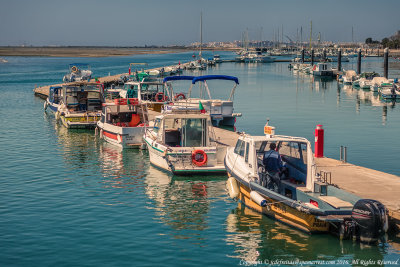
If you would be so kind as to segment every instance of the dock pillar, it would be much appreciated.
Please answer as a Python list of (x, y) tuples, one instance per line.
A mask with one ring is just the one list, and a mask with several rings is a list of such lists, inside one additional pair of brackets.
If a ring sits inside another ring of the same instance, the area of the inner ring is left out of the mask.
[(341, 50), (339, 47), (338, 52), (338, 54), (337, 63), (338, 64), (337, 67), (339, 73), (341, 70)]
[(359, 48), (358, 51), (357, 67), (357, 74), (361, 74), (361, 48)]
[(301, 51), (301, 62), (304, 63), (305, 55), (304, 47)]
[(323, 60), (326, 61), (327, 59), (327, 55), (326, 48), (324, 48), (323, 51)]
[(316, 126), (315, 133), (315, 148), (314, 146), (315, 152), (315, 157), (318, 158), (323, 157), (324, 141), (324, 129), (321, 127), (323, 126), (319, 124)]
[(311, 49), (311, 66), (315, 65), (314, 64), (314, 51), (315, 50)]
[(384, 51), (384, 76), (387, 80), (388, 76), (388, 58), (389, 52), (388, 48), (385, 48)]

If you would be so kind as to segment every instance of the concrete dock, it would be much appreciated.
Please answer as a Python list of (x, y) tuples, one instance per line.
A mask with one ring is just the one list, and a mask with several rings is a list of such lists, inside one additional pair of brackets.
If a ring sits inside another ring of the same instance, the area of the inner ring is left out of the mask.
[[(316, 158), (317, 172), (323, 171), (330, 172), (332, 178), (331, 182), (346, 191), (363, 198), (375, 199), (383, 203), (389, 211), (391, 225), (400, 230), (400, 177), (395, 175), (390, 174), (359, 166), (329, 158), (324, 157), (322, 158)], [(230, 146), (235, 146), (239, 133), (213, 127), (218, 144)], [(43, 98), (47, 98), (50, 86), (35, 88), (34, 92), (36, 96)], [(119, 78), (121, 74), (99, 78), (99, 82), (106, 83), (115, 82)], [(159, 113), (150, 110), (149, 120)]]

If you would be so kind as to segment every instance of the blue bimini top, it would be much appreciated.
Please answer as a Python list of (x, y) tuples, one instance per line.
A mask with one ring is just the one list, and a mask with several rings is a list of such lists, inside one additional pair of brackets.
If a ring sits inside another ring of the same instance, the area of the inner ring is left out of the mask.
[(168, 81), (179, 80), (192, 80), (196, 77), (194, 76), (168, 76), (170, 77), (165, 77), (163, 80), (164, 83)]
[(199, 81), (212, 80), (231, 80), (235, 82), (237, 84), (239, 84), (238, 78), (233, 76), (221, 75), (206, 75), (204, 76), (200, 76), (193, 78), (192, 83), (193, 84), (194, 84)]

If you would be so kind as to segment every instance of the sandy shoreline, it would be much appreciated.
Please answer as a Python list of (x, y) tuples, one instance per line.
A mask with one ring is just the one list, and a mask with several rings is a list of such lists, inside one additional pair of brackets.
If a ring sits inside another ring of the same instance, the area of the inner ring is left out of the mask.
[(143, 54), (155, 54), (178, 53), (194, 51), (194, 49), (184, 48), (135, 48), (101, 47), (0, 47), (0, 56), (27, 56), (50, 57), (100, 57), (123, 56)]

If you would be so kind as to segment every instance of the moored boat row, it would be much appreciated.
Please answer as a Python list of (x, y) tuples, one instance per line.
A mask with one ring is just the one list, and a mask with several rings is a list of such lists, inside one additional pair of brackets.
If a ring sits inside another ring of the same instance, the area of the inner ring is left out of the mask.
[[(95, 122), (102, 139), (121, 148), (140, 147), (147, 147), (152, 165), (172, 173), (183, 175), (213, 173), (228, 173), (227, 187), (230, 195), (255, 210), (308, 233), (327, 232), (339, 235), (342, 239), (353, 238), (368, 243), (376, 243), (387, 230), (387, 209), (378, 201), (361, 199), (337, 188), (322, 179), (316, 173), (313, 154), (310, 142), (304, 138), (275, 135), (272, 127), (266, 126), (266, 136), (256, 137), (241, 133), (235, 148), (218, 142), (213, 129), (213, 125), (233, 124), (237, 116), (233, 112), (233, 95), (239, 82), (236, 77), (222, 75), (190, 76), (179, 76), (167, 77), (161, 82), (144, 77), (135, 81), (127, 81), (120, 93), (125, 97), (108, 100), (104, 97), (104, 88), (102, 84), (78, 83), (74, 85), (69, 84), (52, 88), (45, 108), (50, 107), (59, 117), (74, 114), (81, 119), (85, 116), (89, 118), (90, 112), (96, 112), (98, 118)], [(226, 80), (234, 82), (234, 86), (226, 103), (212, 98), (208, 84), (209, 80)], [(269, 169), (269, 157), (277, 152), (285, 166), (275, 173)], [(175, 93), (171, 83), (178, 80), (191, 81), (188, 93)], [(192, 87), (200, 83), (200, 98), (192, 97)], [(148, 108), (159, 113), (153, 121), (149, 121)], [(86, 124), (92, 127), (93, 123), (87, 119)], [(62, 122), (69, 128), (75, 125)], [(322, 67), (319, 71), (326, 70)], [(205, 96), (209, 97), (206, 102)]]

